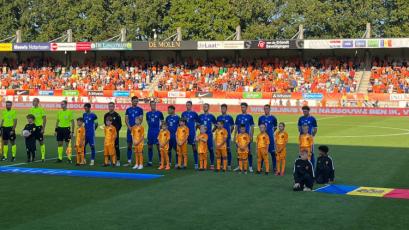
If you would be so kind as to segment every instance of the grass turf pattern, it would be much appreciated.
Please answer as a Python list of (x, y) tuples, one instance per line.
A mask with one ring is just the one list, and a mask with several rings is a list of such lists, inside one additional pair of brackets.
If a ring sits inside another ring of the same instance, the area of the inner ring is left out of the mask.
[[(288, 148), (286, 175), (281, 177), (250, 174), (245, 176), (234, 173), (197, 172), (193, 170), (193, 155), (189, 152), (189, 169), (162, 172), (165, 176), (159, 180), (135, 181), (72, 177), (54, 177), (46, 175), (26, 175), (0, 174), (0, 229), (129, 229), (133, 228), (144, 229), (314, 229), (405, 229), (408, 223), (409, 201), (396, 199), (378, 199), (370, 197), (340, 196), (317, 193), (292, 192), (292, 164), (296, 157), (298, 136), (296, 126), (298, 116), (288, 115), (279, 115), (277, 120), (286, 122), (290, 138)], [(317, 116), (319, 129), (316, 141), (316, 147), (321, 144), (329, 145), (336, 169), (336, 183), (393, 188), (409, 188), (409, 174), (406, 169), (409, 162), (409, 117), (353, 117)], [(88, 166), (78, 167), (64, 163), (58, 165), (52, 160), (41, 163), (22, 164), (17, 167), (72, 169), (131, 173), (136, 171), (126, 167), (114, 168), (101, 168), (102, 154), (100, 151), (97, 155), (97, 165), (93, 167)], [(47, 111), (48, 123), (46, 133), (47, 158), (53, 158), (57, 156), (56, 142), (53, 133), (56, 115), (56, 111)], [(23, 137), (17, 136), (17, 163), (24, 163), (26, 157)], [(102, 150), (103, 132), (99, 128), (97, 132), (96, 145), (97, 151)], [(17, 130), (21, 130), (25, 122), (26, 110), (18, 110), (19, 125)], [(160, 172), (154, 168), (146, 168), (138, 172), (156, 174)], [(125, 147), (125, 128), (121, 132), (121, 146)], [(103, 113), (98, 113), (99, 123), (102, 124)], [(126, 150), (122, 148), (122, 160), (126, 159)], [(10, 162), (1, 162), (0, 166), (14, 164)], [(154, 161), (157, 166), (157, 155), (155, 150)], [(80, 116), (81, 112), (77, 111), (75, 115)], [(147, 149), (144, 153), (147, 160)]]

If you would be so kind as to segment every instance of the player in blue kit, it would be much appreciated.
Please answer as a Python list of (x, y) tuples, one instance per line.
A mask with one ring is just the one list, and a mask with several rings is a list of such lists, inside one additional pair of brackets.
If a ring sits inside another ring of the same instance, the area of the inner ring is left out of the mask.
[(210, 170), (214, 170), (214, 157), (213, 138), (213, 129), (212, 125), (216, 125), (216, 119), (214, 115), (209, 113), (209, 109), (210, 107), (208, 103), (204, 103), (206, 104), (203, 104), (203, 114), (199, 115), (199, 124), (202, 125), (206, 126), (207, 130), (206, 129), (206, 133), (208, 136), (208, 142), (207, 142), (209, 154), (210, 154)]
[[(238, 115), (237, 116), (235, 121), (234, 140), (236, 140), (237, 132), (242, 124), (243, 126), (244, 124), (246, 133), (250, 135), (249, 154), (248, 158), (249, 166), (249, 172), (251, 173), (253, 172), (252, 163), (253, 162), (251, 150), (251, 143), (253, 142), (254, 124), (253, 116), (247, 113), (248, 104), (244, 102), (242, 104), (241, 102), (241, 107), (242, 113)], [(238, 167), (233, 171), (238, 171), (240, 167)]]
[(132, 153), (133, 141), (131, 133), (131, 129), (135, 124), (135, 122), (136, 118), (140, 118), (142, 123), (143, 115), (143, 109), (138, 106), (138, 102), (139, 100), (137, 96), (133, 96), (131, 99), (131, 103), (132, 103), (131, 107), (127, 108), (125, 114), (125, 122), (127, 126), (127, 145), (128, 143), (127, 150), (127, 156), (128, 162), (123, 166), (131, 166), (132, 164)]
[(231, 145), (231, 134), (234, 130), (234, 121), (232, 116), (227, 114), (227, 106), (226, 104), (222, 104), (221, 107), (221, 112), (222, 114), (217, 117), (217, 122), (222, 121), (223, 121), (224, 125), (223, 125), (226, 130), (227, 130), (228, 134), (227, 141), (226, 139), (227, 148), (228, 168), (229, 172), (231, 169), (231, 165), (232, 157), (230, 143)]
[(153, 152), (153, 145), (156, 145), (157, 147), (158, 154), (159, 158), (159, 163), (160, 161), (160, 154), (158, 136), (160, 131), (160, 127), (164, 120), (164, 117), (162, 112), (157, 110), (156, 107), (156, 102), (154, 101), (150, 101), (150, 103), (151, 111), (147, 112), (146, 114), (146, 118), (148, 126), (148, 161), (147, 165), (148, 167), (152, 166)]
[(181, 117), (185, 119), (186, 119), (187, 123), (188, 124), (186, 124), (189, 129), (188, 144), (192, 146), (193, 153), (195, 165), (195, 170), (198, 170), (198, 154), (196, 144), (196, 129), (198, 121), (198, 114), (194, 111), (192, 111), (192, 102), (187, 100), (186, 105), (186, 111), (182, 113)]
[[(310, 110), (309, 106), (303, 106), (302, 108), (303, 116), (300, 117), (298, 121), (298, 129), (301, 136), (302, 132), (302, 128), (304, 125), (308, 126), (308, 134), (312, 135), (314, 138), (317, 133), (318, 128), (316, 119), (312, 116), (310, 114)], [(315, 168), (314, 146), (314, 145), (312, 145), (311, 154), (311, 162)]]
[(90, 166), (93, 166), (94, 164), (96, 152), (95, 149), (95, 130), (96, 130), (98, 126), (97, 115), (92, 112), (91, 111), (91, 104), (89, 103), (85, 103), (84, 106), (85, 114), (84, 112), (83, 116), (85, 131), (85, 138), (84, 153), (86, 153), (86, 148), (87, 144), (90, 146), (91, 150), (91, 155)]
[[(260, 116), (258, 122), (258, 126), (262, 125), (263, 123), (266, 127), (266, 131), (269, 137), (270, 142), (268, 150), (271, 156), (273, 167), (274, 173), (276, 170), (276, 162), (274, 138), (274, 134), (277, 128), (277, 121), (276, 117), (270, 114), (270, 112), (271, 108), (269, 104), (264, 105), (264, 115)], [(270, 162), (266, 162), (267, 164)]]
[(178, 163), (177, 165), (178, 159), (177, 151), (176, 132), (179, 125), (179, 120), (180, 120), (179, 116), (175, 114), (175, 108), (173, 105), (169, 105), (171, 106), (168, 106), (168, 114), (169, 114), (166, 118), (166, 122), (168, 129), (170, 133), (169, 150), (169, 161), (171, 165), (172, 160), (171, 155), (172, 157), (172, 149), (174, 150), (176, 155), (175, 168), (178, 168)]

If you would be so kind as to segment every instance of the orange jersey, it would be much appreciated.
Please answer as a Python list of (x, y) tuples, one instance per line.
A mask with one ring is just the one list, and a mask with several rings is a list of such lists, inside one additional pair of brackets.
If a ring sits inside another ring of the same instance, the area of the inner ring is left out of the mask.
[[(226, 129), (224, 128), (220, 129), (218, 129), (215, 131), (215, 135), (216, 147), (218, 149), (223, 149), (227, 148), (227, 144), (226, 142), (228, 135), (228, 133)], [(223, 143), (224, 141), (224, 144), (220, 147), (217, 146)]]
[(105, 146), (114, 146), (115, 144), (115, 140), (117, 136), (117, 132), (115, 127), (112, 125), (108, 126), (107, 125), (104, 129), (105, 138), (104, 143)]
[(85, 130), (84, 126), (80, 127), (79, 127), (76, 132), (76, 146), (83, 146), (85, 142)]
[(269, 146), (270, 142), (270, 140), (268, 134), (264, 132), (265, 133), (260, 133), (257, 137), (257, 148), (265, 148)]
[[(144, 137), (144, 127), (140, 125), (141, 126), (134, 125), (131, 129), (132, 138), (134, 142), (139, 142), (142, 138), (142, 141)], [(143, 141), (142, 142), (141, 141), (139, 145), (143, 145)]]
[[(199, 138), (198, 145), (198, 153), (207, 153), (208, 149), (207, 140), (208, 140), (208, 135), (206, 133), (202, 133), (198, 135), (198, 140)], [(199, 139), (205, 139), (206, 141), (203, 141)]]
[[(167, 148), (169, 147), (169, 143), (168, 143), (170, 139), (170, 131), (168, 130), (161, 130), (158, 136), (158, 139), (161, 146), (163, 146), (163, 148)], [(166, 143), (166, 147), (165, 145)]]
[(313, 144), (313, 139), (312, 135), (308, 134), (301, 134), (299, 138), (299, 143), (300, 147), (304, 148), (308, 148), (312, 146)]
[(276, 145), (286, 145), (288, 142), (288, 133), (285, 131), (282, 132), (278, 131), (275, 134), (275, 141)]
[(251, 140), (249, 139), (251, 139), (249, 135), (250, 134), (245, 133), (241, 133), (237, 135), (236, 139), (236, 143), (237, 143), (239, 148), (243, 148), (248, 150), (248, 145), (249, 145)]
[(179, 126), (176, 133), (176, 140), (179, 141), (183, 141), (187, 140), (187, 139), (189, 135), (189, 128), (186, 126)]

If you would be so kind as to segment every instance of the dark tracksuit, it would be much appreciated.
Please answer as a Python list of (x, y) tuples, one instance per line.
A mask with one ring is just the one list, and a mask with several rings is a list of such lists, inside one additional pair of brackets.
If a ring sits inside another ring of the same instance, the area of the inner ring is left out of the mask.
[(115, 144), (116, 156), (118, 161), (120, 160), (120, 156), (119, 139), (119, 132), (122, 126), (121, 116), (116, 112), (115, 111), (112, 113), (109, 112), (104, 115), (104, 122), (105, 126), (107, 124), (105, 122), (107, 117), (110, 116), (112, 117), (112, 125), (116, 128), (117, 134), (116, 141), (115, 139)]
[(311, 161), (307, 160), (303, 160), (300, 158), (295, 161), (294, 166), (294, 172), (293, 170), (294, 179), (295, 183), (299, 183), (301, 188), (297, 189), (293, 189), (297, 191), (301, 191), (306, 187), (312, 189), (314, 181), (314, 169), (312, 164)]
[(317, 160), (315, 176), (316, 178), (316, 182), (319, 184), (325, 184), (329, 182), (334, 180), (334, 167), (332, 158), (328, 156), (319, 156)]
[(36, 128), (35, 124), (27, 124), (26, 126), (25, 124), (24, 130), (28, 130), (30, 133), (31, 134), (27, 137), (25, 137), (25, 141), (27, 154), (27, 159), (29, 160), (33, 160), (35, 159), (36, 145), (36, 137), (35, 132), (36, 134)]

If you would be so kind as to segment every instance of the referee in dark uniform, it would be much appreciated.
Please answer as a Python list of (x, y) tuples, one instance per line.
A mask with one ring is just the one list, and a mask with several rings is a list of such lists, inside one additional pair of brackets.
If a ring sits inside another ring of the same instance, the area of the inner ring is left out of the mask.
[(115, 147), (117, 159), (117, 163), (116, 166), (120, 166), (120, 157), (119, 138), (119, 132), (122, 126), (121, 116), (115, 111), (115, 104), (114, 102), (110, 102), (108, 105), (109, 112), (107, 112), (104, 116), (104, 124), (106, 125), (105, 121), (107, 120), (107, 117), (111, 117), (112, 119), (112, 125), (116, 128), (117, 134), (117, 136), (115, 142)]

